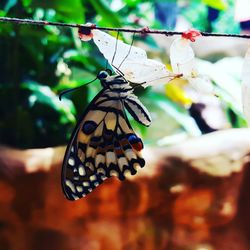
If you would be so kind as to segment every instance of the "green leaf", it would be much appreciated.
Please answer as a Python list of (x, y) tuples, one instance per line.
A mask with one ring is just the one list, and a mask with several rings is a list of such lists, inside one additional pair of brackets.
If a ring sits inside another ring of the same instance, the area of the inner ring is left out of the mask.
[(208, 26), (207, 13), (207, 6), (206, 6), (202, 4), (190, 2), (190, 3), (187, 8), (183, 8), (182, 11), (182, 15), (191, 23), (194, 28), (199, 30), (204, 31), (206, 30)]
[(64, 116), (60, 119), (62, 123), (71, 122), (75, 122), (75, 119), (73, 115), (75, 111), (74, 107), (71, 101), (64, 99), (61, 102), (58, 97), (58, 96), (55, 95), (48, 86), (43, 86), (38, 84), (34, 82), (26, 82), (21, 85), (21, 88), (29, 90), (32, 94), (30, 95), (28, 99), (30, 107), (34, 106), (37, 102), (50, 107), (56, 111), (62, 114)]
[(204, 3), (208, 6), (218, 10), (222, 10), (222, 11), (226, 10), (228, 6), (227, 3), (223, 0), (203, 0)]
[(2, 17), (6, 16), (6, 12), (2, 10), (0, 10), (0, 17)]
[(26, 7), (30, 6), (30, 5), (32, 2), (32, 0), (22, 0), (22, 3), (24, 7)]
[(160, 108), (164, 109), (166, 113), (167, 113), (174, 119), (184, 128), (187, 133), (191, 135), (196, 136), (200, 134), (200, 131), (193, 119), (189, 115), (186, 109), (182, 107), (171, 101), (162, 94), (150, 92), (148, 97), (151, 101), (155, 101)]
[(120, 27), (122, 26), (122, 24), (118, 15), (110, 10), (110, 6), (108, 6), (107, 2), (106, 2), (102, 0), (89, 0), (89, 2), (95, 10), (98, 15), (99, 15), (100, 19), (98, 22), (100, 26)]
[(142, 2), (140, 1), (142, 0), (124, 0), (124, 3), (129, 6), (131, 7), (135, 7)]
[(4, 8), (4, 11), (9, 12), (10, 9), (16, 5), (17, 1), (18, 0), (8, 0)]
[(56, 15), (55, 15), (58, 20), (62, 20), (66, 22), (86, 23), (85, 22), (85, 9), (83, 5), (82, 4), (81, 0), (57, 0), (49, 1), (51, 0), (35, 1), (33, 0), (30, 5), (31, 8), (43, 8), (47, 10), (49, 9), (53, 9), (56, 11)]
[(242, 108), (238, 102), (224, 89), (218, 86), (215, 88), (215, 92), (218, 97), (219, 97), (221, 101), (224, 105), (225, 112), (230, 123), (232, 127), (236, 128), (247, 127), (247, 123), (245, 119), (244, 115), (242, 111)]

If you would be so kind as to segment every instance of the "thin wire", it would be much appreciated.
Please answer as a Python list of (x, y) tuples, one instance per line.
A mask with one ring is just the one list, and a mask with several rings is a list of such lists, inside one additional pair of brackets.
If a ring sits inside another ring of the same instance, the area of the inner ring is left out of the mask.
[(117, 51), (118, 41), (119, 36), (119, 32), (118, 30), (116, 38), (115, 49), (112, 59), (111, 63), (112, 65)]
[[(95, 26), (84, 25), (80, 24), (68, 23), (53, 22), (41, 20), (22, 19), (16, 18), (4, 17), (0, 17), (0, 22), (11, 23), (22, 24), (37, 25), (44, 26), (48, 25), (53, 26), (70, 27), (75, 28), (85, 27), (85, 28), (101, 30), (110, 31), (134, 33), (138, 33), (145, 34), (145, 33), (152, 34), (162, 34), (168, 36), (178, 35), (182, 35), (183, 32), (172, 31), (166, 30), (157, 30), (141, 28), (140, 29), (124, 28), (99, 27)], [(234, 34), (222, 33), (218, 33), (200, 32), (202, 36), (209, 37), (232, 37), (249, 39), (250, 35), (244, 34)]]
[(131, 51), (133, 44), (135, 36), (135, 32), (134, 34), (133, 32), (132, 41), (130, 45), (129, 50), (127, 54), (122, 61), (118, 67), (119, 70), (121, 66), (122, 65), (129, 55)]

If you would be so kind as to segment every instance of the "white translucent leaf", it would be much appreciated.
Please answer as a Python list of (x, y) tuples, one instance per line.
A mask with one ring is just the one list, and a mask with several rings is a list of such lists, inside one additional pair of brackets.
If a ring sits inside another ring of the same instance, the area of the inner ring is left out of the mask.
[(210, 79), (220, 88), (228, 94), (233, 101), (234, 105), (240, 113), (242, 109), (241, 85), (240, 87), (239, 82), (239, 75), (241, 74), (242, 70), (243, 63), (243, 59), (239, 57), (227, 57), (229, 58), (224, 58), (214, 63), (199, 59), (195, 59), (199, 70), (199, 75), (209, 75)]
[(98, 47), (100, 51), (108, 61), (109, 63), (117, 73), (122, 72), (127, 80), (136, 83), (143, 83), (144, 87), (151, 85), (160, 84), (164, 84), (172, 80), (175, 75), (167, 70), (166, 66), (162, 63), (158, 61), (147, 58), (146, 51), (138, 47), (129, 45), (125, 43), (106, 33), (99, 30), (93, 30), (93, 39), (95, 43)]
[(250, 47), (249, 47), (246, 53), (243, 65), (242, 74), (242, 99), (243, 111), (249, 126), (250, 126)]
[(235, 19), (237, 22), (241, 22), (248, 21), (250, 18), (250, 14), (249, 10), (250, 8), (250, 4), (249, 0), (237, 0), (235, 4)]
[(126, 79), (132, 82), (141, 83), (145, 83), (144, 85), (145, 87), (151, 85), (160, 84), (164, 84), (166, 83), (173, 78), (171, 73), (167, 71), (165, 65), (157, 61), (149, 59), (143, 61), (127, 60), (123, 67), (121, 67), (121, 69), (124, 74)]
[(99, 30), (93, 30), (93, 39), (95, 43), (98, 47), (101, 52), (110, 63), (111, 63), (114, 56), (113, 64), (117, 67), (120, 65), (125, 58), (126, 56), (126, 60), (143, 60), (147, 59), (147, 56), (145, 51), (144, 50), (137, 47), (126, 44), (120, 40), (116, 40), (116, 37), (114, 37), (106, 33)]
[(214, 92), (214, 87), (212, 83), (209, 78), (207, 78), (204, 76), (199, 76), (195, 77), (188, 77), (187, 80), (188, 80), (191, 87), (198, 92), (202, 94), (213, 94)]
[(213, 85), (209, 79), (203, 75), (199, 74), (197, 69), (195, 56), (189, 40), (184, 38), (176, 38), (171, 45), (170, 50), (170, 59), (172, 68), (174, 73), (178, 74), (182, 74), (184, 79), (185, 79), (189, 82), (189, 86), (199, 93), (204, 94), (213, 94), (213, 89), (214, 91)]
[(189, 76), (195, 75), (197, 71), (195, 65), (195, 58), (193, 50), (190, 45), (190, 41), (186, 39), (182, 38), (178, 38), (173, 41), (173, 42), (170, 47), (170, 59), (173, 72), (177, 74), (183, 74), (184, 77)]

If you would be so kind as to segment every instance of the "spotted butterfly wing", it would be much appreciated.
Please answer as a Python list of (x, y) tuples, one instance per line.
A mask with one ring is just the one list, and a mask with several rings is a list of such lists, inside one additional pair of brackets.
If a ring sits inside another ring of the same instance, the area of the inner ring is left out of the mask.
[(143, 167), (145, 162), (141, 155), (143, 144), (141, 140), (134, 132), (125, 114), (124, 107), (136, 110), (139, 114), (132, 114), (134, 118), (145, 125), (149, 125), (149, 114), (146, 112), (136, 96), (132, 95), (123, 99), (119, 92), (112, 91), (109, 89), (103, 89), (93, 100), (87, 109), (85, 113), (78, 123), (72, 135), (70, 142), (67, 147), (63, 163), (62, 174), (62, 186), (65, 196), (70, 200), (76, 200), (87, 195), (107, 178), (113, 176), (117, 176), (120, 180), (124, 180), (127, 174), (135, 175), (138, 167)]

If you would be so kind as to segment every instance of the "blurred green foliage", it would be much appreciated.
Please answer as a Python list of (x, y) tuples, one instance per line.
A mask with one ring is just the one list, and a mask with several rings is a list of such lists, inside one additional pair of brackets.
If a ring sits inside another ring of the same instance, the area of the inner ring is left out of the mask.
[[(105, 61), (92, 42), (82, 44), (77, 35), (77, 30), (59, 27), (6, 24), (0, 23), (0, 63), (1, 67), (0, 82), (0, 137), (1, 143), (23, 148), (52, 146), (66, 143), (75, 124), (77, 119), (91, 99), (100, 89), (99, 83), (93, 83), (63, 98), (61, 103), (58, 99), (58, 93), (63, 90), (81, 85), (95, 78), (97, 72), (105, 67)], [(160, 23), (152, 18), (154, 11), (154, 1), (132, 0), (115, 1), (107, 0), (56, 0), (52, 1), (46, 0), (42, 1), (34, 0), (1, 0), (0, 5), (0, 16), (36, 19), (59, 22), (81, 23), (92, 22), (102, 26), (122, 27), (127, 26), (137, 27), (146, 24), (151, 27), (159, 27)], [(138, 93), (145, 104), (153, 114), (153, 119), (156, 121), (164, 115), (166, 122), (164, 127), (158, 123), (153, 124), (151, 130), (146, 130), (137, 124), (133, 124), (145, 137), (149, 143), (154, 142), (163, 137), (177, 131), (183, 131), (194, 136), (201, 133), (185, 109), (167, 98), (164, 94), (156, 93), (147, 90)], [(196, 1), (182, 9), (183, 15), (187, 17), (190, 22), (197, 24), (197, 28), (205, 30), (207, 26), (206, 13), (206, 7), (202, 1)], [(242, 126), (244, 121), (234, 109), (233, 101), (227, 98), (226, 111), (234, 114), (234, 126)], [(143, 38), (136, 37), (155, 50), (160, 50), (151, 37)], [(220, 17), (223, 21), (223, 15), (229, 15), (227, 11)], [(227, 30), (228, 26), (223, 29)]]

